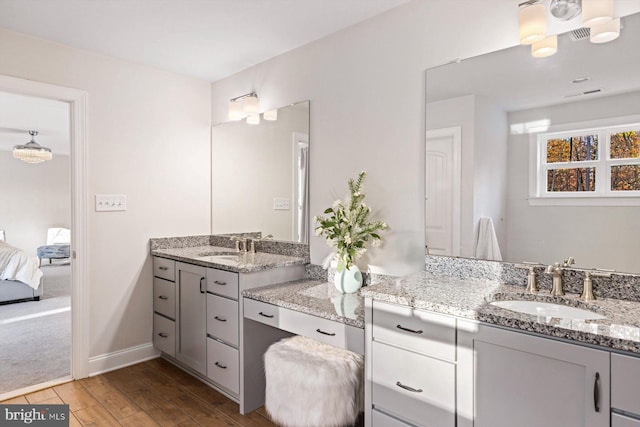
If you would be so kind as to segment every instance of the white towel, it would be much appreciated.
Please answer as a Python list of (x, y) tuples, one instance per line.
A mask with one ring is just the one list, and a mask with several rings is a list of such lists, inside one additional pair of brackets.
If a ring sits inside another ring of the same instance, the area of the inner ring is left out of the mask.
[(477, 244), (475, 254), (475, 258), (490, 260), (502, 261), (501, 253), (492, 220), (491, 218), (480, 218), (479, 225), (479, 230)]

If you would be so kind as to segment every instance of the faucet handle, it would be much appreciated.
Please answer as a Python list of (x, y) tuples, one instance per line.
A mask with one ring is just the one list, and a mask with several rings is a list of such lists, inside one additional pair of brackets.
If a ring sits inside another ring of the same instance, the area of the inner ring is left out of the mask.
[(569, 257), (563, 261), (563, 267), (569, 267), (574, 264), (575, 264), (575, 261), (573, 257)]
[(594, 269), (590, 271), (586, 271), (585, 274), (589, 273), (591, 276), (598, 277), (611, 278), (613, 272), (614, 274), (615, 270), (609, 270), (594, 268)]

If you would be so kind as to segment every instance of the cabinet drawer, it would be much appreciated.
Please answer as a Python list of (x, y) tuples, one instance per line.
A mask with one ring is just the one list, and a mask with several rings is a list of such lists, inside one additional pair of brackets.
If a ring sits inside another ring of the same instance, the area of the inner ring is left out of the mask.
[(347, 342), (347, 335), (346, 330), (347, 326), (341, 323), (299, 312), (287, 309), (280, 309), (279, 314), (280, 328), (296, 334), (301, 335), (345, 349), (348, 349)]
[(163, 315), (172, 319), (175, 319), (176, 304), (175, 291), (175, 283), (164, 279), (153, 277), (153, 295), (154, 299), (153, 308), (155, 312)]
[(153, 275), (170, 281), (175, 281), (175, 261), (168, 259), (157, 257), (153, 257)]
[(244, 309), (244, 317), (278, 328), (279, 324), (279, 307), (267, 303), (246, 298), (243, 299)]
[(640, 415), (640, 358), (627, 356), (616, 354), (611, 354), (611, 407)]
[(397, 419), (387, 415), (374, 409), (372, 412), (372, 427), (409, 427), (409, 425)]
[(238, 300), (238, 273), (230, 272), (209, 268), (207, 268), (207, 288), (208, 292)]
[(235, 394), (239, 394), (239, 354), (238, 350), (208, 337), (207, 339), (207, 376), (216, 383)]
[(236, 301), (210, 294), (207, 294), (207, 334), (214, 336), (221, 340), (236, 346), (238, 345), (238, 302)]
[(418, 424), (424, 423), (427, 419), (430, 426), (455, 426), (455, 365), (451, 363), (376, 342), (372, 346), (372, 354), (371, 359), (373, 376), (372, 395), (372, 402), (375, 407), (383, 408), (387, 412), (394, 414)]
[(619, 414), (613, 413), (611, 416), (611, 427), (640, 427), (640, 420), (624, 416)]
[(175, 322), (157, 314), (154, 314), (153, 331), (153, 342), (155, 347), (159, 350), (175, 358), (175, 352), (176, 348), (175, 346), (176, 340), (175, 342), (176, 333)]
[(449, 317), (414, 309), (410, 307), (401, 306), (373, 301), (373, 310), (372, 332), (374, 341), (382, 342), (408, 349), (421, 353), (452, 361), (456, 359), (456, 318)]

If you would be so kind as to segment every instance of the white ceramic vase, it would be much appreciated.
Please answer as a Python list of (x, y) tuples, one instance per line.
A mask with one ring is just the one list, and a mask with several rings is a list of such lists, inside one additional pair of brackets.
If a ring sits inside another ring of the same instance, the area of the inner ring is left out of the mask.
[(362, 274), (357, 266), (353, 265), (348, 269), (346, 269), (341, 272), (336, 272), (334, 276), (334, 284), (337, 290), (342, 293), (352, 293), (356, 292), (361, 288), (362, 284)]

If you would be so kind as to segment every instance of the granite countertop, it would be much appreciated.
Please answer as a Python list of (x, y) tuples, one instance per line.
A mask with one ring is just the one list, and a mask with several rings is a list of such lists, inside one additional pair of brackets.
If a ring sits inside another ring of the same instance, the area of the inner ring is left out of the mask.
[[(461, 279), (435, 275), (427, 272), (421, 272), (365, 287), (359, 291), (362, 296), (376, 300), (404, 305), (482, 322), (605, 347), (612, 349), (636, 353), (640, 353), (640, 302), (601, 298), (589, 303), (580, 300), (577, 294), (567, 294), (563, 297), (551, 297), (547, 291), (541, 291), (536, 294), (527, 294), (522, 286), (505, 285), (496, 281), (471, 278)], [(514, 300), (514, 299), (553, 302), (590, 310), (607, 317), (602, 320), (577, 320), (529, 315), (493, 306), (490, 302), (498, 300)]]
[(267, 303), (335, 321), (359, 328), (364, 328), (364, 298), (358, 294), (343, 294), (338, 292), (333, 283), (329, 283), (318, 280), (303, 279), (275, 285), (245, 290), (241, 293), (245, 297)]
[(238, 252), (230, 248), (214, 246), (195, 246), (190, 247), (159, 249), (155, 249), (151, 251), (151, 255), (175, 260), (197, 265), (219, 269), (233, 272), (246, 273), (293, 265), (303, 265), (308, 262), (304, 258), (261, 252), (252, 253), (250, 252)]

